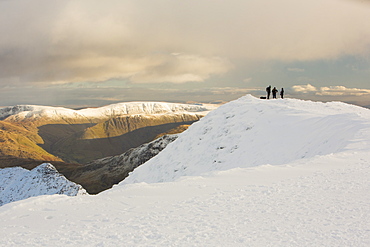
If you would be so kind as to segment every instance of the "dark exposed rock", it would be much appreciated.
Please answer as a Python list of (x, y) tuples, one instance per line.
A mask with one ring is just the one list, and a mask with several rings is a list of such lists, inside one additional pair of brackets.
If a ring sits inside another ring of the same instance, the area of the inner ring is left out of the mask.
[(156, 155), (177, 138), (177, 135), (165, 135), (151, 142), (129, 150), (121, 155), (108, 157), (96, 160), (76, 169), (69, 179), (81, 185), (91, 194), (95, 194), (112, 187), (113, 185), (118, 183), (128, 176), (129, 173), (142, 164)]

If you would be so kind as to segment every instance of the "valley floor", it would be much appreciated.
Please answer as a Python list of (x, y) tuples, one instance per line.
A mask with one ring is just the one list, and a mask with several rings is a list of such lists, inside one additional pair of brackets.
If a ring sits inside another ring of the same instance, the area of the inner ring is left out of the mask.
[(185, 177), (175, 182), (148, 184), (144, 183), (124, 185), (119, 185), (110, 190), (95, 196), (68, 197), (64, 196), (42, 196), (8, 204), (0, 208), (0, 230), (1, 246), (357, 246), (370, 246), (370, 154), (366, 152), (347, 152), (313, 157), (278, 166), (265, 165), (251, 168), (238, 168), (197, 177)]

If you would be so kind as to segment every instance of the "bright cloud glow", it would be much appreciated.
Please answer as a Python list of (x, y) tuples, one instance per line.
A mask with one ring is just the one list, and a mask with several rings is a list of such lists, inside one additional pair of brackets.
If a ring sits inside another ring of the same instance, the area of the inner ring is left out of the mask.
[(214, 74), (221, 74), (226, 72), (233, 66), (227, 61), (218, 57), (202, 57), (194, 55), (179, 54), (175, 53), (176, 54), (162, 55), (157, 58), (157, 62), (144, 70), (139, 71), (130, 78), (132, 82), (144, 83), (163, 82), (181, 83), (190, 81), (197, 82), (201, 82), (208, 78)]
[(348, 88), (347, 88), (343, 86), (333, 86), (331, 87), (321, 87), (319, 92), (315, 93), (318, 95), (322, 95), (341, 96), (346, 96), (350, 95), (353, 96), (357, 96), (370, 95), (370, 90), (366, 89)]
[(292, 87), (292, 88), (294, 92), (303, 93), (317, 92), (317, 88), (309, 84), (305, 85), (296, 85)]
[(323, 87), (317, 88), (309, 84), (305, 85), (296, 85), (292, 87), (293, 91), (293, 92), (298, 93), (309, 94), (309, 93), (321, 96), (359, 96), (370, 95), (370, 90), (366, 89), (351, 88), (347, 88), (343, 86), (339, 86)]

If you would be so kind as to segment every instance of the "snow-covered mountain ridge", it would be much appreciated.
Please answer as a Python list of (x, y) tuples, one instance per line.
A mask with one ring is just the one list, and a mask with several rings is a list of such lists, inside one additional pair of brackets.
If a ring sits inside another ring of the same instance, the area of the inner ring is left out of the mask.
[(3, 160), (3, 167), (11, 166), (12, 158), (29, 158), (41, 161), (60, 161), (84, 164), (93, 160), (109, 156), (121, 154), (129, 149), (151, 141), (157, 136), (168, 133), (179, 133), (191, 124), (203, 117), (210, 111), (218, 107), (217, 105), (187, 104), (156, 102), (124, 102), (101, 107), (75, 110), (59, 107), (24, 105), (0, 108), (0, 154), (4, 157), (11, 157), (7, 160)]
[(324, 103), (291, 99), (262, 100), (247, 96), (216, 109), (193, 125), (160, 153), (134, 171), (127, 180), (109, 190), (94, 196), (67, 197), (47, 196), (32, 198), (0, 207), (0, 237), (4, 246), (119, 246), (123, 243), (128, 246), (280, 246), (288, 247), (335, 246), (370, 246), (370, 143), (370, 110), (338, 102)]
[(88, 108), (79, 110), (75, 110), (61, 107), (39, 106), (33, 105), (21, 105), (2, 108), (0, 110), (0, 119), (4, 119), (11, 117), (17, 121), (21, 121), (27, 119), (36, 119), (44, 117), (53, 118), (110, 118), (116, 116), (142, 114), (158, 114), (181, 113), (185, 112), (190, 113), (198, 113), (207, 112), (216, 108), (216, 105), (206, 104), (181, 104), (175, 103), (153, 102), (124, 102), (96, 108)]
[(338, 102), (321, 103), (293, 99), (261, 100), (249, 95), (224, 105), (209, 114), (198, 122), (194, 124), (173, 143), (168, 146), (163, 152), (135, 170), (123, 183), (145, 182), (156, 183), (154, 182), (173, 181), (182, 176), (195, 176), (214, 171), (220, 171), (240, 167), (250, 167), (268, 164), (273, 165), (279, 165), (306, 158), (340, 152), (353, 147), (360, 149), (370, 150), (370, 133), (369, 129), (370, 117), (370, 110), (360, 107)]
[(4, 204), (32, 197), (43, 195), (63, 194), (64, 195), (73, 196), (86, 194), (86, 192), (81, 185), (76, 184), (68, 180), (56, 170), (54, 166), (48, 163), (44, 163), (35, 168), (30, 171), (20, 167), (16, 167), (0, 169), (0, 207)]

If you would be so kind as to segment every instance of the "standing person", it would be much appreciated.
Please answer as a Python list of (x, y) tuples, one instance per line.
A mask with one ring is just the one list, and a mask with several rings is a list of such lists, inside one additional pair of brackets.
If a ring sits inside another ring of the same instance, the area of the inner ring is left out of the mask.
[(275, 86), (272, 91), (273, 97), (275, 99), (276, 99), (276, 95), (278, 91)]
[(280, 93), (281, 99), (285, 98), (284, 97), (284, 89), (282, 87)]
[(269, 99), (271, 91), (271, 85), (269, 85), (266, 89), (267, 95), (267, 99)]

